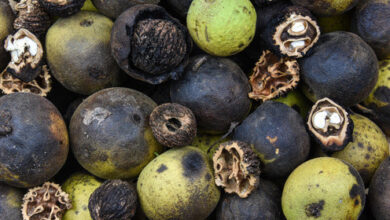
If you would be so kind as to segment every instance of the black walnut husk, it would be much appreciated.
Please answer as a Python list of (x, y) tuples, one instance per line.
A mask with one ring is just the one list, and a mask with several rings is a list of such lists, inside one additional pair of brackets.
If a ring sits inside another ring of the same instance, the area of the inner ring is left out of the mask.
[(80, 11), (82, 7), (84, 4), (85, 0), (39, 0), (40, 3), (44, 8), (50, 15), (55, 16), (66, 17), (75, 14)]
[(48, 14), (40, 4), (37, 0), (20, 0), (20, 2), (15, 5), (15, 9), (17, 13), (17, 17), (14, 21), (14, 28), (17, 29), (25, 28), (34, 34), (40, 39), (43, 39), (47, 31), (51, 24), (50, 18)]
[(99, 13), (100, 13), (106, 16), (114, 19), (116, 18), (123, 12), (127, 9), (134, 6), (138, 4), (157, 4), (161, 1), (159, 0), (92, 0), (94, 6), (98, 9)]
[(165, 9), (159, 6), (151, 4), (141, 4), (129, 8), (118, 17), (113, 27), (111, 37), (111, 52), (114, 58), (119, 65), (127, 74), (136, 79), (152, 84), (159, 84), (166, 81), (170, 78), (175, 79), (179, 78), (188, 62), (189, 55), (192, 47), (192, 41), (185, 26), (182, 25), (179, 21), (168, 14)]
[(130, 220), (134, 215), (136, 211), (137, 205), (137, 195), (136, 191), (135, 186), (127, 182), (120, 180), (107, 180), (99, 187), (92, 193), (89, 199), (88, 208), (90, 212), (91, 216), (93, 220)]
[(179, 147), (189, 145), (191, 144), (197, 133), (197, 128), (196, 119), (194, 115), (190, 109), (186, 107), (179, 104), (173, 103), (167, 103), (159, 106), (154, 109), (150, 116), (149, 122), (154, 136), (158, 142), (165, 146), (170, 147)]

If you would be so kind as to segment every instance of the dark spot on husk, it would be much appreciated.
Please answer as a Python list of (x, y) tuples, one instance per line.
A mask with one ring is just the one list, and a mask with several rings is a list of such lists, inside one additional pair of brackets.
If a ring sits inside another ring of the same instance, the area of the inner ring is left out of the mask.
[(356, 184), (354, 184), (349, 192), (350, 198), (353, 199), (357, 197), (358, 195), (359, 197), (360, 191), (360, 187)]
[(323, 205), (324, 207), (325, 201), (323, 200), (321, 200), (317, 203), (312, 203), (308, 205), (306, 205), (305, 211), (307, 216), (317, 218), (321, 216), (321, 212), (323, 209)]
[(137, 123), (139, 123), (141, 121), (141, 117), (137, 114), (135, 114), (132, 116), (134, 121)]
[(211, 180), (211, 176), (208, 172), (205, 176), (206, 181), (210, 181)]
[(89, 19), (84, 19), (84, 20), (80, 22), (80, 26), (84, 27), (88, 27), (92, 25), (93, 24), (93, 20)]
[(360, 205), (358, 204), (360, 203), (358, 199), (355, 199), (354, 204), (354, 206)]
[(364, 146), (360, 141), (358, 144), (358, 147), (363, 148)]
[(379, 87), (375, 90), (374, 95), (377, 99), (383, 102), (385, 102), (390, 103), (390, 88), (382, 86)]
[(191, 152), (183, 157), (182, 160), (182, 165), (184, 170), (183, 175), (184, 176), (188, 178), (193, 178), (197, 176), (201, 173), (204, 168), (204, 164), (205, 166), (202, 156), (197, 152)]
[(238, 47), (240, 48), (244, 46), (243, 42), (242, 44), (241, 42)]
[(367, 153), (365, 156), (365, 159), (369, 159), (370, 157), (369, 153), (368, 155)]
[(322, 169), (320, 172), (319, 170), (319, 174), (322, 174), (323, 173)]
[(161, 165), (157, 170), (158, 173), (161, 173), (165, 171), (166, 169), (167, 171), (167, 166), (166, 168), (165, 164), (161, 164)]
[(87, 71), (88, 71), (89, 76), (90, 76), (95, 79), (97, 80), (102, 79), (103, 79), (107, 78), (107, 74), (104, 73), (104, 71), (102, 71), (99, 69), (95, 67), (88, 67)]
[(368, 149), (368, 151), (372, 152), (373, 150), (374, 149), (370, 146), (366, 149)]

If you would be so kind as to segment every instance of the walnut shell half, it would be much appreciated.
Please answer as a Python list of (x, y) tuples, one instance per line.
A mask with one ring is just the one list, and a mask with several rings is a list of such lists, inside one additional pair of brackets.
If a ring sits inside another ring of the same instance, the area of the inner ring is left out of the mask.
[(253, 73), (250, 77), (249, 81), (253, 90), (248, 94), (251, 99), (260, 100), (264, 101), (272, 99), (284, 94), (289, 91), (295, 88), (298, 84), (300, 78), (299, 75), (299, 66), (298, 62), (294, 59), (290, 58), (280, 58), (268, 50), (265, 50), (253, 70)]
[(217, 186), (222, 186), (227, 193), (235, 193), (242, 198), (246, 198), (253, 190), (257, 188), (259, 182), (260, 168), (260, 160), (249, 145), (243, 142), (237, 141), (227, 141), (229, 142), (222, 143), (213, 155), (213, 160), (215, 176), (215, 182)]
[(37, 187), (30, 189), (23, 199), (22, 212), (23, 220), (61, 220), (65, 210), (70, 209), (72, 205), (68, 194), (63, 191), (59, 185), (54, 183), (47, 182), (42, 185), (44, 186)]

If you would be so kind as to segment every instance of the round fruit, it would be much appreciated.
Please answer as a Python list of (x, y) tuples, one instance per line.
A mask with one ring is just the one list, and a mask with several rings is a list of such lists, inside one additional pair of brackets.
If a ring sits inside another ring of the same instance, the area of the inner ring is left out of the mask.
[(224, 194), (221, 199), (221, 201), (216, 211), (216, 220), (242, 219), (249, 220), (266, 219), (279, 220), (283, 219), (282, 211), (280, 203), (281, 191), (272, 182), (262, 179), (261, 179), (258, 186), (256, 190), (251, 193), (246, 199), (243, 199), (238, 196), (234, 194)]
[(0, 183), (0, 215), (2, 219), (17, 220), (22, 219), (21, 207), (22, 205), (23, 195), (23, 191), (19, 189), (12, 187), (2, 183)]
[(49, 65), (53, 75), (64, 87), (71, 91), (82, 94), (87, 95), (107, 87), (111, 87), (119, 84), (120, 70), (111, 55), (110, 50), (110, 36), (113, 23), (110, 19), (96, 13), (87, 11), (82, 11), (72, 16), (58, 19), (49, 29), (46, 36), (46, 54)]
[(302, 77), (307, 86), (306, 93), (313, 93), (307, 97), (313, 99), (312, 101), (327, 97), (342, 106), (347, 107), (354, 105), (364, 100), (369, 94), (374, 87), (378, 77), (378, 62), (374, 51), (358, 36), (352, 33), (339, 31), (325, 34), (321, 36), (319, 41), (313, 48), (311, 55), (300, 60), (300, 64)]
[(383, 160), (389, 156), (389, 143), (388, 143), (385, 135), (377, 125), (367, 118), (357, 114), (352, 114), (351, 118), (354, 124), (353, 135), (353, 141), (346, 146), (343, 150), (333, 153), (332, 156), (333, 157), (340, 159), (349, 163), (357, 170), (367, 186), (370, 181), (372, 176)]
[(282, 195), (282, 207), (284, 215), (288, 219), (358, 219), (365, 205), (365, 190), (363, 182), (357, 171), (350, 165), (338, 159), (326, 157), (322, 157), (307, 161), (295, 169), (288, 178), (285, 184)]
[(137, 190), (142, 208), (146, 215), (150, 219), (182, 219), (193, 220), (204, 219), (209, 216), (216, 206), (220, 197), (220, 193), (214, 182), (214, 178), (211, 165), (206, 154), (199, 149), (194, 147), (186, 147), (182, 148), (175, 148), (167, 151), (159, 156), (151, 162), (142, 170), (137, 183)]
[(4, 0), (0, 0), (0, 72), (4, 71), (3, 70), (7, 65), (10, 59), (9, 55), (4, 49), (4, 42), (8, 35), (12, 34), (13, 30), (13, 24), (14, 16), (12, 11), (8, 3), (8, 1)]
[(202, 55), (191, 58), (189, 65), (186, 68), (183, 77), (179, 80), (172, 82), (170, 92), (172, 102), (181, 104), (191, 109), (195, 115), (199, 129), (209, 133), (223, 133), (228, 130), (232, 122), (239, 122), (243, 120), (250, 110), (251, 104), (248, 94), (250, 90), (250, 86), (247, 78), (238, 65), (229, 59), (223, 58), (213, 57), (209, 55)]
[(146, 164), (154, 158), (154, 152), (161, 152), (161, 147), (153, 136), (152, 131), (149, 125), (149, 115), (157, 105), (152, 100), (142, 93), (128, 88), (108, 88), (95, 93), (87, 98), (79, 105), (72, 117), (69, 128), (71, 144), (73, 152), (78, 162), (87, 170), (91, 173), (99, 177), (106, 179), (132, 178), (138, 175)]
[(245, 49), (250, 44), (254, 37), (256, 28), (256, 20), (257, 18), (255, 8), (249, 0), (193, 0), (189, 9), (187, 17), (187, 27), (195, 43), (203, 50), (212, 55), (219, 56), (229, 56), (237, 53)]
[(379, 77), (377, 82), (374, 88), (371, 92), (367, 99), (364, 101), (364, 105), (373, 111), (368, 116), (378, 124), (389, 137), (390, 135), (390, 77), (390, 59), (384, 60), (379, 63), (380, 68), (379, 71)]
[(376, 219), (390, 219), (390, 204), (389, 200), (390, 194), (390, 184), (389, 186), (390, 178), (390, 158), (386, 158), (388, 159), (384, 160), (376, 171), (372, 179), (369, 189), (368, 197), (370, 206), (372, 213)]
[(360, 0), (292, 0), (293, 3), (307, 8), (317, 15), (324, 16), (340, 15), (349, 10), (353, 8), (359, 1)]
[(64, 121), (60, 113), (53, 104), (46, 99), (40, 96), (28, 93), (15, 93), (0, 97), (0, 181), (16, 187), (30, 187), (40, 185), (54, 176), (61, 168), (65, 162), (69, 151), (68, 142), (68, 132)]
[(302, 118), (295, 110), (282, 103), (271, 101), (266, 101), (261, 105), (242, 122), (234, 131), (232, 140), (239, 140), (253, 145), (254, 149), (260, 158), (262, 163), (261, 170), (264, 175), (273, 178), (287, 176), (293, 169), (306, 160), (308, 156), (310, 147), (310, 140)]
[(92, 220), (88, 207), (89, 197), (90, 199), (91, 194), (103, 183), (95, 177), (89, 174), (83, 173), (75, 173), (66, 180), (62, 186), (62, 188), (65, 192), (69, 194), (69, 197), (72, 203), (72, 208), (66, 211), (63, 217), (63, 220)]
[(117, 18), (120, 14), (129, 8), (138, 4), (157, 4), (161, 1), (159, 0), (92, 0), (94, 5), (98, 10), (98, 11), (104, 15), (113, 19)]
[(374, 49), (379, 59), (390, 58), (390, 22), (389, 24), (390, 16), (390, 0), (370, 0), (358, 5), (355, 14), (352, 27), (354, 31)]

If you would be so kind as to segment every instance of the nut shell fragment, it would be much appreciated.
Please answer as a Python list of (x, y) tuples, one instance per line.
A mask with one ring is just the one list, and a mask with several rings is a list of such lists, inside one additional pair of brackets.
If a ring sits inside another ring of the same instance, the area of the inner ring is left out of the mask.
[(260, 100), (264, 101), (272, 99), (284, 94), (297, 86), (300, 78), (299, 75), (299, 66), (298, 62), (294, 59), (290, 58), (280, 58), (268, 50), (265, 50), (253, 70), (253, 73), (250, 77), (249, 81), (253, 91), (249, 93), (249, 97), (256, 100)]
[(249, 145), (243, 142), (237, 141), (227, 141), (229, 142), (222, 143), (213, 155), (213, 160), (215, 176), (215, 182), (217, 186), (222, 186), (227, 193), (235, 193), (242, 198), (246, 198), (253, 190), (257, 188), (259, 182), (260, 168), (260, 161)]
[(154, 109), (150, 116), (149, 123), (152, 129), (153, 135), (159, 142), (165, 146), (172, 147), (176, 147), (185, 146), (191, 144), (193, 140), (197, 133), (197, 126), (196, 119), (192, 111), (188, 108), (182, 105), (174, 103), (167, 103), (159, 106)]
[(307, 124), (310, 132), (315, 139), (321, 146), (324, 151), (339, 151), (345, 148), (348, 143), (352, 141), (353, 126), (353, 122), (350, 118), (348, 112), (339, 105), (328, 98), (324, 98), (316, 102), (312, 108), (308, 118)]
[(51, 77), (49, 73), (49, 71), (46, 65), (43, 65), (40, 73), (35, 79), (30, 82), (24, 82), (21, 80), (12, 76), (12, 75), (4, 70), (0, 75), (0, 90), (5, 94), (9, 94), (17, 92), (21, 92), (32, 93), (42, 96), (46, 96), (51, 90)]
[(23, 220), (61, 220), (65, 210), (70, 209), (72, 206), (68, 194), (63, 191), (59, 185), (54, 183), (47, 182), (42, 185), (44, 186), (37, 187), (30, 189), (23, 199), (22, 212)]

